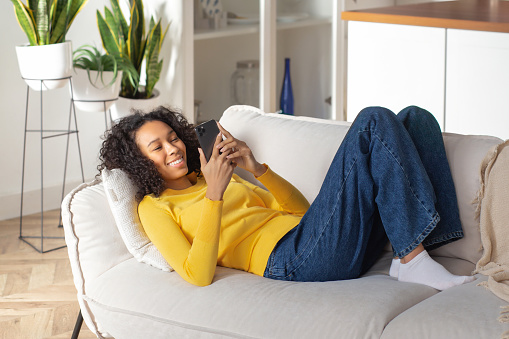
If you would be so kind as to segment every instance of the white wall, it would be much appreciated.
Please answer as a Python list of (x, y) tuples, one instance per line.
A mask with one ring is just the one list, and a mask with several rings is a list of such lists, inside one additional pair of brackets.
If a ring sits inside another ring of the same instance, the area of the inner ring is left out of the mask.
[[(19, 216), (20, 206), (21, 176), (26, 93), (26, 85), (20, 77), (15, 51), (15, 45), (26, 43), (27, 39), (18, 24), (10, 1), (0, 1), (0, 44), (3, 48), (0, 58), (1, 77), (0, 82), (0, 155), (1, 162), (0, 189), (0, 220)], [(163, 46), (164, 66), (160, 81), (157, 86), (162, 94), (162, 103), (178, 107), (182, 107), (183, 97), (182, 89), (173, 84), (181, 82), (184, 57), (178, 53), (181, 34), (182, 5), (180, 0), (144, 0), (146, 12), (163, 16), (163, 23), (172, 22)], [(44, 175), (45, 209), (54, 209), (59, 207), (60, 203), (65, 151), (65, 136), (44, 141)], [(100, 138), (104, 131), (104, 115), (100, 113), (88, 113), (77, 111), (82, 156), (86, 181), (91, 180), (96, 175), (97, 157), (101, 142)], [(38, 135), (34, 133), (27, 140), (27, 158), (25, 177), (25, 193), (24, 214), (32, 213), (40, 211), (40, 140)], [(110, 5), (108, 0), (89, 0), (83, 10), (79, 13), (68, 34), (67, 39), (72, 40), (74, 49), (85, 43), (101, 46), (100, 39), (96, 23), (96, 9), (103, 11), (104, 5)], [(44, 127), (54, 129), (66, 129), (70, 103), (69, 88), (65, 88), (44, 92)], [(66, 192), (75, 187), (81, 181), (75, 136), (71, 136)], [(30, 91), (29, 128), (39, 129), (39, 108), (40, 92)]]

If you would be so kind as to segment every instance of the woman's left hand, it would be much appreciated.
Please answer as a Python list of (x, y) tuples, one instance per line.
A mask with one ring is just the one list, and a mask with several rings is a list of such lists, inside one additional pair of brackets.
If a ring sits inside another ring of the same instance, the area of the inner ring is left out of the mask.
[(233, 137), (230, 133), (223, 128), (218, 122), (217, 124), (221, 132), (224, 135), (225, 139), (220, 143), (216, 146), (222, 153), (229, 149), (231, 150), (230, 154), (226, 157), (235, 163), (240, 167), (250, 172), (257, 177), (258, 177), (265, 173), (266, 167), (259, 163), (255, 158), (251, 150), (246, 143)]

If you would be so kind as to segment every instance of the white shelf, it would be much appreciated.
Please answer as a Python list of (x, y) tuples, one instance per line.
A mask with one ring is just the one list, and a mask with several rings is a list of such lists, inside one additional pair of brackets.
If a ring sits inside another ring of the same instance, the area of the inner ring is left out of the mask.
[(306, 19), (293, 22), (278, 22), (277, 27), (278, 30), (290, 29), (307, 27), (323, 25), (330, 24), (332, 23), (332, 19), (329, 17), (311, 17)]
[(213, 30), (195, 30), (194, 36), (194, 40), (204, 40), (208, 39), (228, 37), (249, 34), (255, 33), (259, 32), (259, 25), (228, 25), (227, 27), (219, 29)]
[[(201, 40), (228, 37), (257, 33), (260, 31), (259, 24), (254, 24), (250, 25), (229, 25), (224, 28), (213, 30), (194, 30), (194, 41)], [(278, 22), (277, 27), (278, 30), (282, 30), (299, 28), (323, 25), (331, 24), (332, 20), (330, 17), (312, 17), (294, 22)]]

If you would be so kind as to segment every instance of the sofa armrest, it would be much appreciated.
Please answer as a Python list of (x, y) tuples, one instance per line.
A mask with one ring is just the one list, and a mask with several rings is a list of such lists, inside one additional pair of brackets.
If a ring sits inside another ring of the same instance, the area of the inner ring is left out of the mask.
[(118, 231), (105, 194), (101, 180), (94, 180), (93, 182), (82, 184), (67, 195), (62, 203), (62, 218), (68, 252), (78, 299), (84, 320), (91, 330), (101, 337), (109, 337), (96, 323), (83, 298), (87, 291), (87, 286), (95, 279), (113, 267), (132, 257), (124, 244)]

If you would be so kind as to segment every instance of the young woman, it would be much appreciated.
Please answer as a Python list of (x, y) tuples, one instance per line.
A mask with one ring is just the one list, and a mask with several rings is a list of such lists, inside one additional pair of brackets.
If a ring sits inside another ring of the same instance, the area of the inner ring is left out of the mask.
[[(364, 108), (353, 123), (336, 154), (317, 197), (311, 206), (295, 187), (272, 171), (269, 166), (258, 162), (245, 142), (237, 139), (218, 124), (221, 133), (217, 136), (213, 153), (208, 163), (199, 146), (192, 126), (178, 113), (161, 107), (147, 114), (136, 113), (123, 119), (108, 132), (101, 151), (102, 168), (119, 168), (125, 171), (138, 188), (139, 216), (147, 235), (169, 263), (181, 277), (192, 284), (203, 286), (211, 283), (217, 265), (243, 270), (272, 279), (302, 281), (324, 281), (358, 278), (374, 264), (389, 238), (393, 247), (394, 258), (389, 274), (401, 281), (424, 284), (440, 290), (472, 281), (474, 277), (453, 275), (429, 256), (427, 251), (463, 237), (458, 211), (456, 195), (438, 123), (430, 113), (417, 107), (409, 107), (396, 115), (383, 107)], [(252, 173), (269, 191), (263, 190), (232, 173), (236, 165)]]

